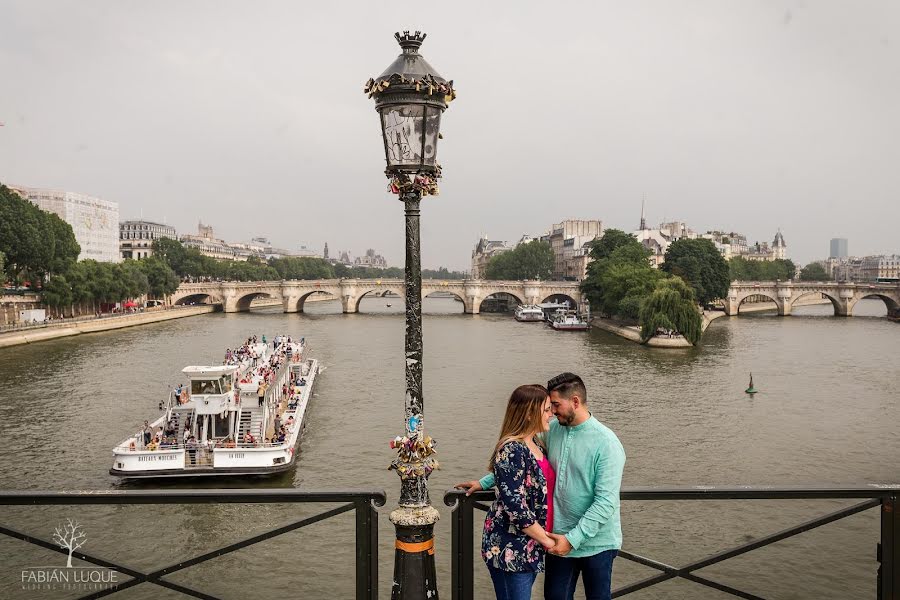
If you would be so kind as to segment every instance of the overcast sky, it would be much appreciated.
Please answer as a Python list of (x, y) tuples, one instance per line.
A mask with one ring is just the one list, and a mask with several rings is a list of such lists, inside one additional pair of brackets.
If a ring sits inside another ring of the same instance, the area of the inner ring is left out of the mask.
[(370, 246), (398, 267), (403, 262), (403, 206), (387, 192), (378, 116), (361, 89), (368, 77), (380, 74), (400, 51), (392, 32), (419, 29), (429, 34), (421, 52), (441, 75), (454, 81), (459, 94), (443, 117), (439, 159), (445, 169), (440, 196), (423, 201), (423, 265), (469, 269), (471, 251), (480, 235), (509, 240), (543, 232), (564, 218), (601, 219), (606, 227), (636, 229), (644, 195), (649, 223), (680, 219), (696, 230), (742, 231), (750, 241), (771, 241), (780, 226), (791, 258), (800, 263), (825, 257), (831, 237), (848, 237), (851, 255), (900, 252), (900, 4), (896, 0), (540, 2), (185, 2), (0, 0), (0, 149), (0, 182), (81, 192), (119, 202), (121, 218), (164, 219), (182, 232), (195, 232), (198, 219), (213, 225), (218, 236), (233, 242), (267, 235), (275, 245), (363, 253)]

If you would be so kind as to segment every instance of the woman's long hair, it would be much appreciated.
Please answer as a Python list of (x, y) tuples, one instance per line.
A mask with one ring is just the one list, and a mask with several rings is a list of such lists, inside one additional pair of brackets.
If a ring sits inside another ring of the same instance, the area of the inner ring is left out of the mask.
[(501, 447), (512, 439), (521, 439), (538, 432), (542, 430), (541, 421), (543, 417), (543, 407), (548, 395), (547, 389), (543, 386), (538, 384), (529, 384), (520, 386), (514, 390), (508, 402), (498, 441), (493, 452), (488, 467), (489, 471), (493, 471), (497, 455)]

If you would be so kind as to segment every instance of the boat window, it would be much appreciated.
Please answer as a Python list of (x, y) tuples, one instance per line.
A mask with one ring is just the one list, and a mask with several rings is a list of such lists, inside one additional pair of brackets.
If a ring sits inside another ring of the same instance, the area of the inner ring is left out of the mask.
[(230, 375), (226, 375), (221, 378), (220, 383), (220, 387), (223, 391), (223, 393), (227, 393), (232, 391), (232, 379)]
[(191, 394), (218, 394), (222, 393), (220, 388), (219, 381), (215, 380), (192, 380), (191, 385)]

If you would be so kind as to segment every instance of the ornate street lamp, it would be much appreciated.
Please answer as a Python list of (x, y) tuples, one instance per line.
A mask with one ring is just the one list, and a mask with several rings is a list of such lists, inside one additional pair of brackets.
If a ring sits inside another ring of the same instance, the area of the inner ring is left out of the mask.
[(405, 435), (396, 437), (390, 444), (399, 453), (390, 466), (401, 478), (400, 506), (389, 516), (397, 531), (392, 600), (437, 598), (433, 530), (439, 512), (430, 505), (426, 479), (438, 464), (434, 457), (435, 441), (424, 433), (424, 405), (422, 389), (423, 357), (421, 304), (420, 203), (422, 196), (438, 194), (436, 182), (441, 173), (436, 154), (441, 115), (455, 95), (451, 81), (444, 80), (417, 51), (427, 36), (417, 31), (412, 35), (407, 31), (394, 35), (403, 51), (381, 75), (368, 81), (364, 90), (373, 99), (380, 116), (390, 189), (404, 203), (406, 230), (405, 292), (406, 308), (405, 350), (406, 364)]

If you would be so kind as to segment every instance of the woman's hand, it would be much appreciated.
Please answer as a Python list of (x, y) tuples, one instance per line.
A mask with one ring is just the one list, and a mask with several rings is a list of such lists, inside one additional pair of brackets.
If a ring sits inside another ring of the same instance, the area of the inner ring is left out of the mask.
[(549, 550), (553, 549), (556, 545), (556, 540), (545, 533), (545, 539), (541, 540), (541, 544), (545, 550)]
[(454, 488), (458, 489), (465, 490), (467, 496), (471, 495), (474, 492), (481, 491), (482, 489), (479, 480), (474, 480), (472, 481), (462, 482), (454, 485)]

